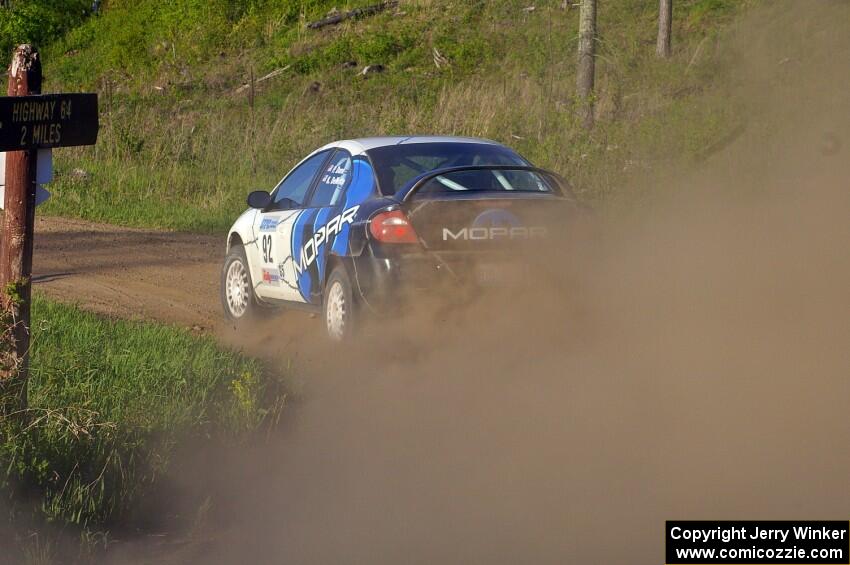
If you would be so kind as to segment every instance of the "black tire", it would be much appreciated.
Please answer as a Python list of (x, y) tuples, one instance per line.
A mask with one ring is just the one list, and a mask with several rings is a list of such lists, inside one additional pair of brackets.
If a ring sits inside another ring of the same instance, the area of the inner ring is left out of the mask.
[(339, 265), (333, 269), (328, 279), (323, 294), (323, 323), (327, 336), (334, 341), (344, 341), (350, 339), (354, 334), (357, 324), (357, 305), (355, 301), (351, 282), (347, 272), (343, 266)]
[[(243, 246), (234, 244), (225, 258), (221, 273), (220, 288), (220, 295), (225, 318), (234, 322), (243, 322), (257, 317), (259, 309), (247, 260)], [(237, 291), (237, 280), (229, 280), (229, 276), (238, 277), (242, 279), (242, 294), (238, 300), (235, 295)]]

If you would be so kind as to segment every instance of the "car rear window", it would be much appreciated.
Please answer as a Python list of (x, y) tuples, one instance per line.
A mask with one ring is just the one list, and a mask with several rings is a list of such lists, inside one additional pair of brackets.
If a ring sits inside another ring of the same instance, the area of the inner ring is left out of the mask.
[(534, 171), (505, 169), (485, 169), (481, 170), (465, 170), (450, 172), (436, 176), (423, 184), (416, 193), (417, 196), (483, 191), (488, 192), (533, 192), (552, 193), (557, 191), (550, 179), (543, 175)]
[(393, 195), (411, 180), (420, 175), (437, 169), (462, 166), (509, 165), (528, 166), (528, 162), (510, 149), (498, 145), (479, 143), (442, 142), (444, 143), (420, 143), (393, 145), (374, 148), (366, 152), (374, 166), (381, 193), (385, 195)]

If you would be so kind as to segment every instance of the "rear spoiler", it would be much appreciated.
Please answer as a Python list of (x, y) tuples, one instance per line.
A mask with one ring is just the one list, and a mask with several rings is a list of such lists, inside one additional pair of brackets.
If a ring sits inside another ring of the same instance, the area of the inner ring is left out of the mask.
[(466, 166), (448, 167), (427, 172), (417, 176), (396, 193), (395, 197), (402, 202), (410, 200), (414, 194), (428, 182), (436, 177), (454, 172), (488, 170), (493, 171), (527, 171), (539, 174), (554, 180), (562, 196), (571, 200), (576, 200), (569, 182), (557, 173), (540, 168), (531, 166), (499, 165), (483, 165), (479, 166)]

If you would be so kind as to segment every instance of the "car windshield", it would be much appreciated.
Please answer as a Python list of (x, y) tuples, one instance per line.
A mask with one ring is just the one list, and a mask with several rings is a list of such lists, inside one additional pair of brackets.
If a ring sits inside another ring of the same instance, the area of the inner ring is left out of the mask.
[[(510, 149), (498, 145), (479, 143), (445, 142), (441, 143), (419, 143), (383, 146), (371, 149), (367, 153), (374, 166), (382, 194), (392, 195), (415, 177), (434, 170), (449, 167), (499, 165), (504, 166), (529, 166), (528, 162)], [(518, 186), (526, 186), (527, 183), (518, 182)], [(512, 171), (513, 175), (519, 171)]]

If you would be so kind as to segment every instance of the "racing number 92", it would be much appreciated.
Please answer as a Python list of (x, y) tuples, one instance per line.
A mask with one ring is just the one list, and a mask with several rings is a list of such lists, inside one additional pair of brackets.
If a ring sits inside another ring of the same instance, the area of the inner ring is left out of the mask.
[(262, 243), (263, 261), (266, 263), (273, 263), (272, 246), (272, 235), (262, 235)]

